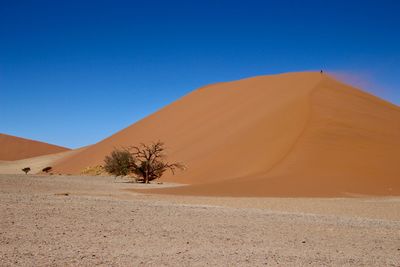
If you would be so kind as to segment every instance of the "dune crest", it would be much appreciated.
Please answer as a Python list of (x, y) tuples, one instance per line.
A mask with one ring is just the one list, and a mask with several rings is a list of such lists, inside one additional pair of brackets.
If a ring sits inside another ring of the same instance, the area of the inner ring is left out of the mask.
[(42, 142), (32, 140), (18, 137), (4, 134), (0, 134), (0, 160), (7, 161), (11, 161), (24, 159), (34, 157), (52, 154), (67, 151), (70, 149), (63, 147), (54, 145)]
[(400, 157), (400, 108), (387, 102), (337, 81), (325, 74), (306, 72), (257, 77), (207, 86), (199, 89), (144, 119), (58, 164), (57, 172), (78, 173), (87, 166), (101, 164), (103, 159), (114, 147), (125, 146), (160, 139), (168, 145), (171, 158), (186, 163), (188, 170), (175, 176), (166, 176), (164, 180), (189, 184), (189, 186), (156, 190), (151, 192), (178, 194), (232, 196), (341, 196), (353, 194), (384, 195), (400, 195), (400, 166), (397, 161)]

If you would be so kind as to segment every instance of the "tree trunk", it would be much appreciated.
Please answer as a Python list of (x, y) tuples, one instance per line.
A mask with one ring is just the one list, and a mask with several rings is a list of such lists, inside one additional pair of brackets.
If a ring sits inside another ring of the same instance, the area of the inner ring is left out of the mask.
[(149, 183), (148, 170), (147, 168), (146, 168), (144, 180), (147, 185)]

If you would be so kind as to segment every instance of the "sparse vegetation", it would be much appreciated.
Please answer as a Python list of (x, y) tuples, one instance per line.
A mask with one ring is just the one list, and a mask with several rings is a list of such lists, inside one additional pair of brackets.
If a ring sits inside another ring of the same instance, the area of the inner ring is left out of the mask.
[(27, 175), (28, 173), (29, 171), (30, 173), (31, 169), (30, 167), (26, 167), (21, 170)]
[(53, 168), (49, 166), (44, 168), (43, 167), (42, 172), (49, 173), (52, 169)]
[(82, 175), (95, 176), (102, 175), (106, 173), (107, 173), (105, 169), (102, 165), (97, 165), (95, 166), (90, 166), (84, 169), (81, 173)]
[(146, 183), (159, 178), (169, 169), (174, 174), (176, 170), (184, 170), (184, 165), (180, 163), (170, 163), (166, 161), (165, 148), (164, 143), (159, 141), (148, 145), (142, 143), (140, 146), (133, 146), (129, 148), (121, 150), (114, 150), (110, 155), (105, 157), (105, 165), (104, 167), (107, 172), (116, 176), (123, 176), (131, 174), (138, 180)]
[(106, 156), (104, 162), (105, 162), (104, 169), (109, 173), (117, 177), (120, 176), (125, 176), (129, 174), (134, 163), (134, 160), (131, 154), (128, 150), (124, 149), (120, 150), (116, 149), (108, 156)]

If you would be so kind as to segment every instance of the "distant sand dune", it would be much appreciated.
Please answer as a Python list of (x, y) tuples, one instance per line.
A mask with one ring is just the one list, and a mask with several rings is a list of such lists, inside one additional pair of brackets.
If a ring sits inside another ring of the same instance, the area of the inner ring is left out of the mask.
[(42, 169), (49, 166), (53, 166), (58, 160), (62, 159), (66, 159), (71, 156), (86, 148), (82, 148), (77, 150), (71, 150), (48, 155), (41, 156), (24, 159), (20, 160), (12, 161), (0, 161), (0, 174), (22, 174), (22, 168), (29, 167), (31, 168), (30, 174), (35, 174), (41, 172)]
[(77, 154), (59, 162), (56, 166), (57, 171), (68, 173), (78, 173), (86, 167), (101, 164), (105, 155), (111, 152), (114, 147), (125, 146), (160, 139), (168, 145), (171, 159), (182, 161), (187, 165), (188, 170), (175, 176), (167, 175), (164, 180), (191, 184), (185, 187), (151, 190), (151, 192), (177, 194), (233, 196), (345, 196), (357, 194), (366, 195), (400, 195), (400, 108), (371, 95), (346, 85), (328, 76), (310, 72), (257, 77), (203, 87), (129, 127)]
[(45, 143), (18, 137), (8, 135), (0, 133), (0, 160), (10, 161), (24, 159), (39, 156), (57, 153), (67, 151), (70, 150), (67, 148)]

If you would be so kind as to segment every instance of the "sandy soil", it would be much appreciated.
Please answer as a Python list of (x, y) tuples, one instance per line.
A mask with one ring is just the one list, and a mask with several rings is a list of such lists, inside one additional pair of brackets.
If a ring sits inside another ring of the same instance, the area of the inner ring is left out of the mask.
[[(84, 266), (94, 265), (109, 266), (202, 266), (206, 265), (233, 266), (400, 266), (400, 198), (232, 198), (194, 197), (141, 194), (132, 192), (132, 188), (142, 188), (146, 185), (135, 185), (109, 177), (0, 175), (0, 266)], [(154, 184), (148, 187), (171, 186)]]

